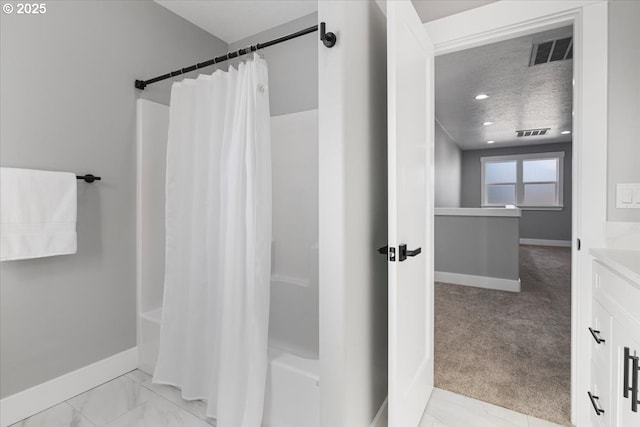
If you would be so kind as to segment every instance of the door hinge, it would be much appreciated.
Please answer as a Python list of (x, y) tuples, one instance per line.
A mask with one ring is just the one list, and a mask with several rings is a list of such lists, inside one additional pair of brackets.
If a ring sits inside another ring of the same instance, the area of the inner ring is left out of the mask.
[(581, 242), (580, 238), (577, 238), (577, 250), (580, 251), (581, 247)]

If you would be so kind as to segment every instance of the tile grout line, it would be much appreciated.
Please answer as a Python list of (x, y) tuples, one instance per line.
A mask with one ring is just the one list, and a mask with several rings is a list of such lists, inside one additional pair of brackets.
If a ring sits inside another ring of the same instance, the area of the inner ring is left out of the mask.
[(114, 423), (121, 418), (127, 415), (131, 412), (146, 404), (151, 402), (157, 399), (157, 397), (155, 397), (136, 406), (117, 417), (113, 419), (101, 426), (96, 426), (99, 427), (106, 427)]
[(61, 403), (64, 405), (66, 405), (65, 404), (70, 407), (72, 411), (72, 416), (73, 414), (73, 412), (77, 412), (80, 416), (82, 418), (90, 424), (90, 426), (98, 427), (96, 423), (91, 420), (86, 416), (79, 410), (78, 410), (68, 403), (68, 402), (65, 401)]
[[(107, 426), (116, 420), (152, 400), (156, 398), (153, 398), (143, 402), (140, 402), (136, 405), (119, 416), (116, 417), (101, 425), (94, 421), (84, 414), (84, 412), (79, 409), (77, 409), (67, 401), (64, 402), (80, 413), (84, 418), (91, 422), (94, 426), (99, 427)], [(71, 400), (81, 395), (89, 392), (99, 387), (107, 384), (124, 377), (129, 373), (126, 373), (115, 378), (89, 390), (71, 398)], [(126, 378), (130, 381), (141, 388), (145, 386), (141, 383), (139, 383), (131, 378), (127, 377)], [(153, 391), (147, 388), (148, 391), (153, 392)]]

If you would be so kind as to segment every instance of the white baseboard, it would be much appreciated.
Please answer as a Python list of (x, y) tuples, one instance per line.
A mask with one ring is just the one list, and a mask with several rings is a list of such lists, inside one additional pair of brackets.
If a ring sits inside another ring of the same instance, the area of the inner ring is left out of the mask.
[(456, 273), (444, 272), (435, 271), (435, 281), (440, 282), (468, 286), (514, 292), (520, 292), (521, 286), (520, 279), (514, 280), (500, 278), (496, 278), (484, 276), (469, 275)]
[(388, 423), (388, 412), (387, 414), (388, 406), (388, 398), (385, 399), (379, 409), (369, 427), (387, 427)]
[(534, 245), (543, 246), (566, 247), (571, 247), (571, 241), (565, 240), (556, 240), (538, 239), (534, 239), (520, 238), (519, 244), (524, 245)]
[(75, 396), (126, 373), (137, 368), (139, 350), (135, 347), (84, 367), (0, 400), (0, 426), (5, 427), (65, 401)]

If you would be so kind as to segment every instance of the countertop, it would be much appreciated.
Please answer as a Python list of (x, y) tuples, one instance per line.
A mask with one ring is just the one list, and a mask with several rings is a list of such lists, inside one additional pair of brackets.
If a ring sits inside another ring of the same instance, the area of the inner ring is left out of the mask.
[(435, 208), (434, 212), (436, 216), (470, 216), (493, 217), (521, 217), (521, 210), (518, 208)]
[(599, 248), (590, 249), (590, 254), (598, 261), (614, 270), (640, 286), (640, 251), (634, 250), (613, 249)]

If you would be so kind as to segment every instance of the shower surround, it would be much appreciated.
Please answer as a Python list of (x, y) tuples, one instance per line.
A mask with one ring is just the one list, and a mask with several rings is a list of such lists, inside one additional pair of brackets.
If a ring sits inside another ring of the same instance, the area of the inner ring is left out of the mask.
[[(263, 425), (270, 427), (293, 425), (319, 426), (320, 404), (318, 345), (318, 139), (317, 109), (271, 117), (273, 188), (273, 231), (271, 271), (271, 307), (269, 321), (269, 351)], [(140, 369), (150, 374), (154, 371), (158, 349), (162, 311), (164, 266), (164, 203), (165, 163), (168, 122), (168, 107), (141, 99), (138, 103), (138, 217), (139, 225), (138, 248), (138, 288)]]

